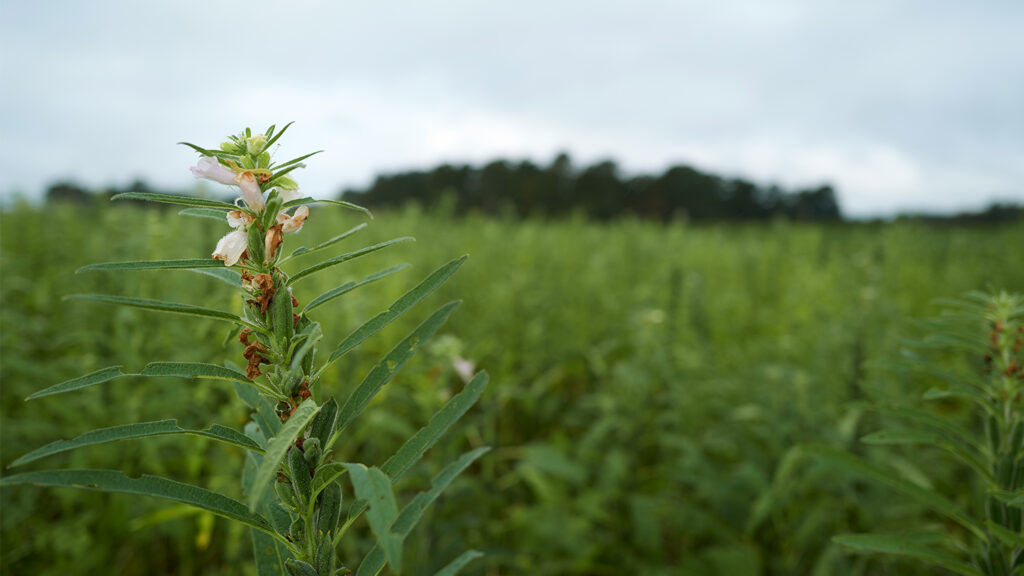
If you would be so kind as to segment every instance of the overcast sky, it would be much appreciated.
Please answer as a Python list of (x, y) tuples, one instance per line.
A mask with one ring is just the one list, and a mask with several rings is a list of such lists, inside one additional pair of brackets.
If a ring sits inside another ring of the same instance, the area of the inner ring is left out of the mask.
[(281, 159), (324, 148), (297, 177), (306, 194), (332, 197), (344, 186), (362, 186), (381, 171), (429, 167), (439, 162), (485, 161), (499, 156), (548, 163), (557, 151), (567, 150), (579, 164), (613, 157), (626, 173), (659, 171), (675, 162), (788, 187), (833, 182), (846, 212), (856, 216), (887, 214), (900, 209), (952, 210), (979, 207), (994, 199), (1024, 201), (1024, 2), (900, 1), (681, 2), (533, 1), (342, 2), (338, 1), (3, 1), (0, 9), (0, 194), (37, 194), (56, 178), (73, 178), (91, 186), (123, 185), (138, 177), (168, 189), (190, 186), (195, 153), (174, 144), (182, 139), (214, 147), (227, 132), (296, 120), (279, 153)]

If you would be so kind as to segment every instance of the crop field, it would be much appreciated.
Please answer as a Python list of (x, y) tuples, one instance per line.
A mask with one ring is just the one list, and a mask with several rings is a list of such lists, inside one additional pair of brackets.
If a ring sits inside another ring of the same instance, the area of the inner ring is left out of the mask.
[[(294, 295), (302, 303), (335, 286), (405, 262), (412, 267), (318, 308), (328, 347), (387, 306), (430, 271), (465, 253), (470, 259), (421, 309), (414, 309), (330, 368), (318, 393), (343, 396), (434, 307), (458, 298), (463, 304), (442, 331), (420, 350), (336, 446), (336, 457), (381, 463), (464, 384), (456, 368), (469, 361), (492, 378), (482, 399), (398, 486), (403, 495), (421, 488), (446, 460), (479, 445), (493, 448), (451, 486), (405, 543), (412, 574), (430, 575), (467, 547), (486, 553), (464, 573), (494, 575), (855, 575), (928, 573), (916, 564), (892, 558), (854, 555), (830, 541), (834, 534), (946, 524), (944, 519), (889, 489), (851, 477), (802, 453), (801, 446), (823, 444), (851, 450), (900, 470), (908, 480), (954, 495), (968, 483), (961, 467), (937, 452), (864, 446), (857, 440), (885, 420), (869, 404), (911, 402), (932, 385), (926, 379), (881, 369), (910, 337), (921, 336), (916, 321), (939, 313), (935, 300), (977, 290), (1024, 291), (1024, 224), (980, 227), (927, 226), (915, 223), (807, 225), (785, 223), (698, 226), (621, 220), (598, 224), (581, 219), (550, 221), (463, 217), (413, 207), (378, 213), (368, 227), (334, 249), (339, 253), (407, 234), (418, 239), (349, 262), (296, 285)], [(0, 385), (0, 463), (5, 467), (33, 448), (96, 428), (177, 416), (182, 427), (201, 428), (214, 422), (240, 430), (248, 417), (230, 385), (208, 380), (128, 378), (53, 398), (23, 401), (32, 392), (106, 366), (121, 365), (132, 371), (156, 360), (244, 363), (241, 346), (221, 323), (61, 298), (72, 293), (109, 293), (241, 310), (242, 304), (220, 280), (188, 271), (74, 272), (90, 262), (207, 257), (228, 227), (211, 220), (132, 206), (15, 206), (0, 214)], [(77, 490), (13, 487), (2, 490), (2, 574), (256, 575), (247, 531), (218, 517), (161, 501)], [(25, 468), (121, 468), (131, 475), (158, 474), (238, 497), (242, 450), (205, 440), (169, 437), (120, 442), (57, 455)], [(359, 224), (358, 214), (318, 207), (290, 246), (312, 245)], [(340, 552), (359, 559), (374, 541), (362, 522)], [(952, 365), (980, 365), (981, 358), (954, 354), (937, 360)], [(956, 417), (966, 407), (954, 398), (934, 407)]]

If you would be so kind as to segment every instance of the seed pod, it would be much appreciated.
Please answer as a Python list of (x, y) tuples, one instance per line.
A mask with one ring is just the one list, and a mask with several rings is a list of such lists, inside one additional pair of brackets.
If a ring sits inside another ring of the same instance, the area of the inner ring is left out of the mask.
[(284, 563), (291, 576), (318, 576), (317, 571), (309, 564), (300, 560), (290, 558)]
[(308, 502), (311, 494), (311, 480), (310, 469), (302, 451), (293, 445), (288, 452), (288, 465), (292, 480), (296, 492), (299, 496), (302, 503)]
[(253, 225), (249, 227), (247, 238), (247, 247), (249, 259), (254, 262), (263, 262), (264, 258), (264, 234), (258, 225)]
[(333, 575), (335, 568), (335, 556), (334, 547), (330, 532), (324, 532), (321, 536), (316, 549), (315, 558), (316, 570), (321, 575)]
[(274, 485), (275, 491), (278, 497), (285, 506), (293, 512), (297, 512), (300, 506), (293, 485), (289, 482), (275, 482)]
[(310, 437), (305, 440), (303, 446), (304, 456), (311, 470), (315, 470), (318, 465), (321, 454), (321, 449), (319, 439)]
[(316, 522), (317, 530), (321, 532), (335, 532), (341, 519), (342, 499), (343, 501), (342, 489), (339, 483), (335, 481), (328, 484), (319, 497), (319, 506), (316, 512)]
[(322, 446), (329, 440), (334, 428), (335, 423), (338, 410), (338, 404), (333, 397), (324, 403), (314, 420), (310, 428), (310, 437), (319, 439)]
[(291, 298), (286, 289), (279, 288), (271, 303), (271, 320), (274, 333), (282, 340), (281, 344), (286, 344), (288, 340), (294, 335), (293, 306)]
[(264, 229), (268, 229), (276, 224), (276, 217), (283, 203), (283, 200), (275, 189), (268, 197), (263, 213), (261, 215), (261, 224)]

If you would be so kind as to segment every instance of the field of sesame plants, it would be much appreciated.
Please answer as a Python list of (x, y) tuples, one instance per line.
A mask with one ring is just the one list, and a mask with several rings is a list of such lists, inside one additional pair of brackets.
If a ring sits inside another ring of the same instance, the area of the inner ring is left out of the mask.
[[(327, 350), (455, 257), (470, 255), (456, 275), (413, 308), (324, 370), (318, 388), (344, 400), (393, 347), (447, 301), (462, 304), (377, 395), (333, 449), (336, 462), (364, 462), (376, 471), (483, 369), (490, 381), (477, 403), (394, 484), (396, 506), (403, 508), (461, 455), (486, 446), (404, 536), (402, 573), (431, 576), (467, 550), (482, 552), (461, 573), (483, 575), (743, 575), (1017, 574), (1021, 547), (1017, 448), (1012, 394), (993, 397), (1007, 407), (981, 416), (968, 392), (923, 395), (956, 372), (1015, 379), (1013, 337), (1022, 310), (1011, 300), (994, 307), (980, 300), (949, 301), (971, 292), (1024, 292), (1024, 225), (962, 228), (915, 225), (664, 225), (627, 220), (605, 223), (455, 217), (411, 207), (366, 219), (355, 211), (316, 206), (289, 246), (314, 246), (365, 221), (368, 226), (329, 248), (331, 256), (406, 235), (417, 238), (339, 265), (294, 287), (292, 294), (301, 305), (332, 288), (399, 265), (410, 265), (317, 307)], [(245, 364), (243, 346), (225, 323), (75, 299), (68, 294), (99, 293), (178, 302), (241, 313), (244, 303), (222, 279), (188, 270), (74, 271), (97, 262), (207, 258), (228, 227), (212, 220), (178, 215), (180, 208), (106, 204), (13, 206), (0, 215), (2, 476), (58, 469), (105, 469), (170, 478), (248, 502), (238, 479), (247, 449), (204, 436), (165, 435), (84, 446), (9, 468), (18, 458), (49, 443), (103, 427), (176, 418), (181, 429), (203, 430), (213, 423), (241, 431), (251, 416), (229, 381), (169, 376), (125, 377), (57, 396), (24, 401), (36, 391), (114, 365), (134, 374), (153, 361)], [(0, 571), (5, 574), (258, 575), (250, 528), (181, 501), (13, 482), (3, 487)], [(900, 409), (949, 433), (987, 431), (990, 442), (977, 453), (1008, 465), (972, 462), (947, 442), (935, 450), (901, 426)], [(382, 541), (376, 503), (337, 546), (337, 574), (352, 569)], [(951, 306), (966, 323), (956, 333), (930, 321)], [(340, 483), (345, 506), (364, 498), (347, 479)], [(301, 253), (283, 267), (292, 275), (315, 261)], [(862, 438), (895, 427), (901, 434)], [(890, 533), (892, 539), (848, 535)]]

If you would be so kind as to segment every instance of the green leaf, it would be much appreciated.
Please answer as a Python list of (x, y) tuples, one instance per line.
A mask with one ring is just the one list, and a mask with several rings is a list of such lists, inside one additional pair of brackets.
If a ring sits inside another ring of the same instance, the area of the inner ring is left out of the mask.
[(948, 419), (938, 417), (933, 414), (921, 410), (910, 408), (879, 408), (878, 411), (884, 414), (913, 421), (948, 435), (982, 453), (986, 452), (984, 446), (976, 440), (970, 430)]
[(263, 517), (248, 510), (245, 505), (224, 495), (195, 486), (156, 476), (144, 475), (139, 478), (131, 478), (116, 470), (48, 470), (17, 474), (0, 478), (0, 487), (22, 484), (56, 487), (71, 487), (83, 489), (152, 496), (187, 504), (242, 523), (277, 536)]
[(352, 252), (340, 255), (304, 269), (292, 276), (287, 283), (289, 285), (293, 284), (300, 279), (319, 271), (354, 259), (379, 250), (395, 244), (415, 240), (411, 237), (400, 237)]
[(275, 437), (271, 439), (267, 446), (265, 454), (256, 473), (249, 495), (250, 508), (255, 509), (260, 502), (263, 494), (275, 476), (288, 449), (312, 420), (318, 410), (316, 403), (311, 399), (307, 399), (295, 409), (288, 420), (280, 429)]
[(224, 202), (191, 197), (162, 194), (150, 193), (128, 192), (115, 195), (110, 199), (115, 200), (121, 199), (134, 200), (140, 200), (197, 207), (213, 208), (228, 211), (241, 209), (235, 205)]
[(67, 299), (74, 299), (94, 301), (178, 314), (219, 319), (243, 324), (255, 328), (252, 324), (231, 313), (223, 311), (186, 304), (101, 294), (73, 294), (63, 297)]
[[(489, 447), (481, 447), (464, 454), (458, 459), (444, 468), (440, 473), (433, 478), (430, 490), (417, 494), (401, 511), (391, 527), (391, 532), (399, 535), (403, 540), (421, 520), (427, 508), (433, 503), (455, 478), (463, 472), (474, 461), (485, 453), (489, 451)], [(379, 546), (375, 545), (360, 564), (356, 576), (372, 576), (377, 574), (384, 566), (387, 561)], [(350, 515), (350, 519), (359, 514), (363, 509), (358, 509)]]
[(87, 271), (139, 270), (176, 269), (209, 268), (224, 268), (224, 262), (207, 257), (206, 259), (192, 259), (170, 260), (115, 262), (93, 264), (84, 266), (76, 270), (76, 274)]
[(977, 455), (962, 447), (955, 444), (944, 435), (931, 432), (915, 430), (884, 430), (862, 437), (861, 441), (868, 444), (887, 445), (913, 445), (924, 444), (931, 445), (946, 451), (957, 457), (970, 466), (977, 472), (990, 481), (995, 481), (988, 467), (981, 461)]
[(206, 430), (190, 430), (179, 427), (176, 419), (163, 420), (123, 425), (89, 431), (80, 435), (72, 440), (60, 440), (52, 442), (17, 459), (8, 467), (16, 467), (45, 457), (79, 448), (122, 440), (164, 435), (185, 434), (204, 436), (247, 449), (262, 452), (258, 444), (241, 433), (223, 426), (215, 425)]
[(382, 549), (387, 562), (397, 572), (401, 572), (402, 550), (402, 537), (389, 529), (397, 518), (398, 511), (390, 480), (379, 468), (368, 468), (361, 464), (345, 464), (352, 482), (356, 497), (368, 503), (369, 509), (367, 516), (371, 529), (376, 537), (378, 548)]
[(349, 281), (316, 297), (305, 306), (302, 311), (303, 315), (320, 306), (355, 289), (379, 280), (399, 271), (408, 268), (409, 264), (401, 264), (368, 276), (361, 281), (357, 282)]
[(432, 336), (443, 324), (459, 304), (458, 300), (442, 307), (436, 311), (410, 334), (392, 349), (379, 364), (375, 366), (348, 397), (337, 418), (334, 432), (328, 443), (323, 447), (325, 451), (331, 447), (341, 433), (364, 408), (376, 394), (394, 375), (415, 352), (416, 348)]
[(222, 281), (236, 288), (242, 288), (241, 273), (227, 267), (221, 268), (212, 268), (190, 269), (188, 270), (196, 273), (212, 277)]
[(908, 496), (955, 521), (972, 532), (981, 540), (987, 542), (988, 538), (983, 528), (967, 515), (952, 502), (941, 495), (893, 475), (890, 471), (856, 456), (830, 447), (816, 446), (804, 448), (808, 453), (816, 456), (821, 460), (848, 472), (876, 481)]
[(462, 554), (450, 563), (440, 570), (433, 576), (455, 576), (461, 569), (474, 560), (483, 556), (483, 553), (475, 550), (468, 550)]
[(1010, 530), (987, 519), (985, 523), (991, 534), (1010, 548), (1024, 548), (1024, 536), (1018, 532)]
[(323, 150), (319, 150), (314, 152), (306, 154), (302, 156), (295, 158), (274, 166), (272, 170), (276, 173), (279, 170), (299, 163), (304, 160), (309, 158), (315, 155), (323, 152)]
[(30, 400), (80, 389), (109, 381), (127, 375), (121, 371), (122, 366), (111, 366), (80, 377), (57, 384), (40, 391), (33, 393), (25, 399)]
[(468, 258), (464, 256), (446, 264), (432, 273), (415, 287), (396, 300), (387, 310), (378, 314), (357, 328), (343, 340), (329, 358), (325, 367), (375, 334), (414, 306), (444, 283), (462, 264)]
[(348, 208), (365, 214), (371, 218), (373, 218), (372, 213), (366, 208), (349, 202), (337, 200), (315, 199), (311, 197), (305, 197), (289, 201), (282, 206), (285, 209), (295, 206), (317, 203), (321, 203), (335, 205)]
[(349, 237), (363, 229), (368, 225), (365, 223), (361, 223), (353, 228), (334, 237), (317, 245), (312, 248), (300, 247), (293, 251), (289, 256), (290, 258), (315, 252), (325, 249)]
[(189, 216), (212, 219), (224, 223), (226, 222), (225, 213), (219, 209), (207, 208), (187, 208), (178, 212), (179, 215)]
[(284, 127), (268, 140), (261, 151), (269, 150), (270, 146), (274, 144), (285, 132), (294, 122), (294, 121), (287, 123)]
[(459, 419), (476, 403), (487, 386), (488, 376), (484, 371), (474, 376), (461, 392), (446, 403), (430, 420), (428, 424), (406, 441), (401, 448), (382, 465), (381, 469), (392, 479), (397, 480), (431, 448), (445, 433), (451, 425)]
[(953, 555), (927, 546), (920, 536), (914, 535), (888, 534), (847, 534), (834, 537), (833, 541), (861, 552), (892, 554), (911, 557), (923, 562), (945, 568), (965, 576), (985, 576), (983, 573)]
[(321, 467), (317, 470), (312, 482), (311, 499), (315, 499), (331, 482), (333, 482), (346, 472), (344, 464), (337, 462), (332, 462)]
[(285, 566), (285, 562), (292, 557), (286, 547), (266, 534), (254, 529), (250, 529), (257, 572), (257, 576), (288, 576)]
[(1003, 490), (990, 490), (989, 492), (1001, 502), (1009, 506), (1020, 507), (1024, 507), (1024, 492), (1014, 492)]

